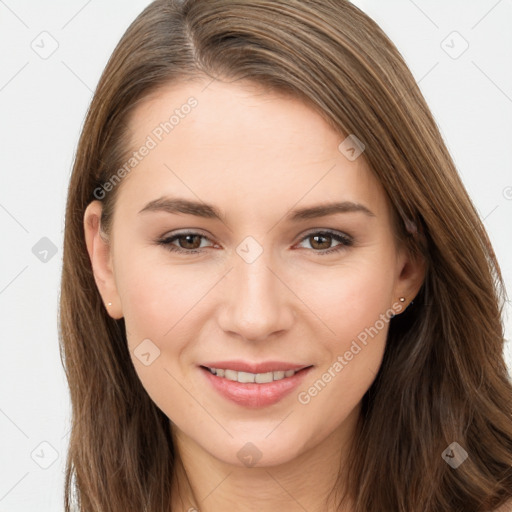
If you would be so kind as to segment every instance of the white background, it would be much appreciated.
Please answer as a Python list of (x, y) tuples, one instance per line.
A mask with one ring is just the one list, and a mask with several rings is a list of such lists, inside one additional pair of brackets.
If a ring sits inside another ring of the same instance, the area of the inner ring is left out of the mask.
[[(1, 147), (0, 228), (2, 235), (0, 278), (1, 352), (0, 359), (0, 512), (63, 511), (63, 473), (69, 429), (69, 406), (68, 391), (58, 351), (57, 318), (66, 191), (79, 132), (94, 89), (111, 52), (128, 25), (149, 2), (145, 0), (48, 0), (41, 2), (22, 0), (0, 0), (0, 133)], [(511, 242), (512, 194), (512, 0), (358, 0), (354, 2), (377, 21), (402, 52), (430, 106), (466, 186), (488, 230), (509, 290), (512, 280)], [(46, 237), (56, 246), (56, 254), (43, 264), (31, 250), (42, 237)], [(49, 49), (58, 43), (55, 53), (43, 60), (31, 46)], [(505, 322), (507, 339), (511, 338), (510, 306)], [(505, 355), (512, 369), (511, 343), (507, 343)], [(463, 37), (470, 47), (457, 58), (451, 58), (463, 48)]]

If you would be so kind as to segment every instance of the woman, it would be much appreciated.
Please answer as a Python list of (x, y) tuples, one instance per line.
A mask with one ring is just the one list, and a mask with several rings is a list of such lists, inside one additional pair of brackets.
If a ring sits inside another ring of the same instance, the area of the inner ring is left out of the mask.
[(503, 281), (492, 247), (421, 93), (397, 49), (373, 21), (348, 1), (292, 0), (156, 0), (134, 21), (113, 53), (92, 100), (77, 151), (67, 202), (60, 316), (62, 352), (71, 392), (73, 420), (66, 474), (66, 511), (76, 503), (80, 511), (179, 511), (183, 510), (409, 512), (506, 510), (512, 496), (512, 386), (503, 357)]

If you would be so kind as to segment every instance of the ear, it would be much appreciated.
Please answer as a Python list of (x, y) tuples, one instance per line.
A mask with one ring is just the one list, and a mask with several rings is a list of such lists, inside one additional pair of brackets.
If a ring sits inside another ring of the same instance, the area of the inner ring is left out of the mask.
[[(406, 247), (401, 247), (397, 260), (398, 275), (395, 287), (394, 302), (398, 302), (403, 309), (399, 312), (403, 312), (414, 299), (418, 293), (424, 281), (426, 272), (426, 264), (423, 255), (412, 255)], [(405, 298), (404, 302), (399, 301), (401, 296)]]
[(113, 270), (111, 246), (106, 236), (101, 230), (101, 222), (102, 202), (95, 200), (90, 203), (87, 207), (84, 214), (84, 229), (87, 248), (91, 262), (95, 281), (108, 313), (113, 319), (119, 319), (123, 317), (121, 303), (116, 284)]

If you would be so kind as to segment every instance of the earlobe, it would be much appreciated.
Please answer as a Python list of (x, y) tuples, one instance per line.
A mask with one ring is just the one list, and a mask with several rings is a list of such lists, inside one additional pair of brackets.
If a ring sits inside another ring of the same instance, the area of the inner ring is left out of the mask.
[(99, 201), (92, 201), (87, 207), (84, 214), (84, 231), (86, 244), (96, 284), (104, 303), (108, 313), (112, 318), (117, 319), (122, 318), (122, 308), (116, 285), (113, 269), (111, 246), (105, 236), (100, 232), (101, 222), (102, 203)]

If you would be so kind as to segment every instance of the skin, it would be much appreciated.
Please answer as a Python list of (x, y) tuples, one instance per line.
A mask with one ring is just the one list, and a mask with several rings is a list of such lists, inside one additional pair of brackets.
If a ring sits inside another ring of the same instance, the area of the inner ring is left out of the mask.
[[(399, 247), (392, 228), (390, 206), (384, 191), (362, 157), (350, 162), (337, 148), (346, 137), (333, 130), (319, 114), (298, 99), (264, 91), (249, 83), (204, 82), (175, 83), (153, 94), (137, 107), (131, 120), (133, 151), (140, 147), (155, 127), (192, 95), (199, 103), (123, 180), (119, 190), (109, 244), (99, 235), (100, 201), (93, 201), (87, 208), (84, 219), (86, 241), (98, 288), (112, 318), (125, 318), (129, 350), (139, 378), (151, 398), (168, 417), (182, 465), (172, 485), (180, 484), (181, 501), (176, 501), (177, 510), (222, 511), (325, 511), (324, 499), (334, 484), (338, 469), (344, 467), (364, 395), (376, 376), (384, 353), (389, 322), (305, 405), (296, 396), (322, 377), (364, 329), (375, 325), (378, 319), (404, 296), (406, 307), (421, 288), (425, 266)], [(257, 361), (277, 360), (313, 366), (303, 385), (274, 405), (258, 409), (249, 409), (224, 399), (206, 381), (197, 364), (230, 359)], [(165, 195), (213, 203), (225, 216), (226, 221), (165, 212), (139, 212), (150, 201)], [(283, 219), (292, 209), (343, 200), (361, 203), (374, 213), (371, 217), (360, 212), (343, 213), (291, 223)], [(157, 239), (189, 229), (208, 238), (174, 240), (175, 247), (201, 247), (201, 254), (177, 254), (156, 243)], [(247, 236), (253, 236), (264, 252), (249, 264), (235, 250)], [(320, 254), (341, 244), (335, 239), (315, 239), (313, 235), (325, 229), (352, 236), (353, 244), (330, 254)], [(147, 367), (133, 353), (145, 338), (159, 348), (161, 354)], [(255, 467), (246, 467), (236, 455), (250, 441), (263, 454)]]

